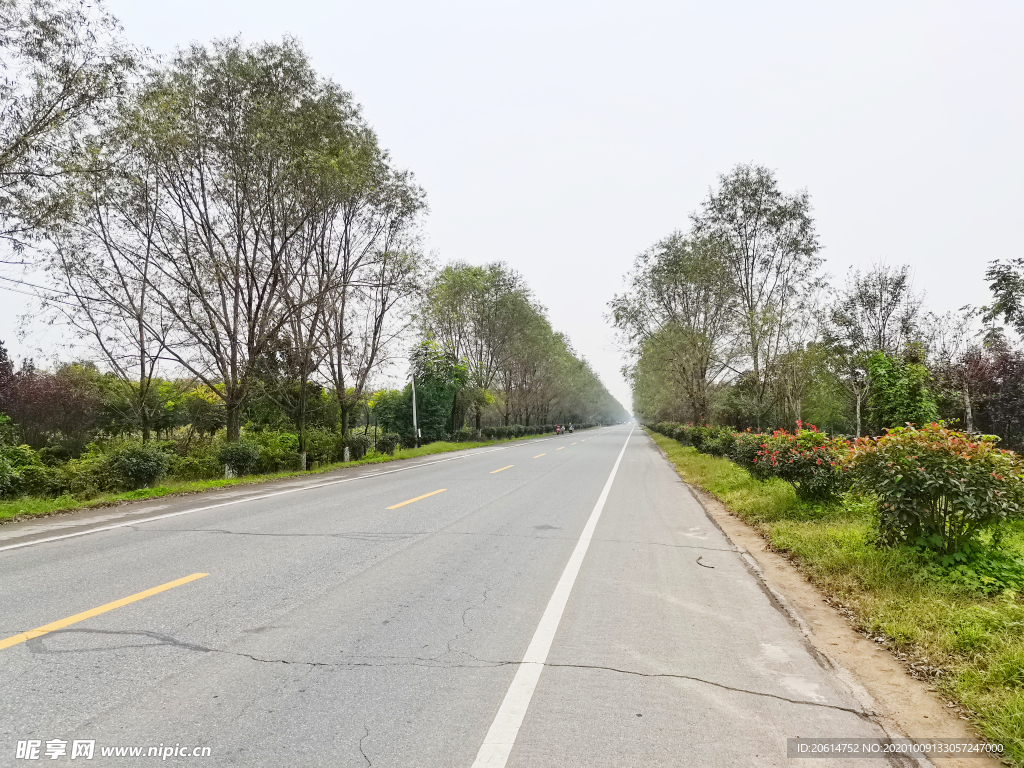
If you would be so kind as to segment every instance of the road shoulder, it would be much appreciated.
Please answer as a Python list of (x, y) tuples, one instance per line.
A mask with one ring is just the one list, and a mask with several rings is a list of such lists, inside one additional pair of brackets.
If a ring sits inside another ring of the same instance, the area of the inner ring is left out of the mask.
[[(759, 578), (803, 632), (810, 644), (863, 701), (864, 707), (876, 713), (877, 722), (893, 737), (981, 739), (980, 735), (926, 683), (915, 678), (886, 650), (856, 631), (850, 623), (800, 572), (788, 559), (773, 551), (759, 532), (736, 516), (719, 499), (683, 481), (684, 485), (700, 503), (708, 516), (744, 555)], [(1001, 761), (991, 758), (935, 758), (934, 764), (943, 768), (988, 768), (1002, 765)], [(668, 461), (664, 451), (658, 446), (659, 453)]]

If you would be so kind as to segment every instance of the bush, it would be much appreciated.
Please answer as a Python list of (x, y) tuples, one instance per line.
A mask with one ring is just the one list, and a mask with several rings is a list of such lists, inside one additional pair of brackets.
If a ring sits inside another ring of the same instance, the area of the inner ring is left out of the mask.
[(694, 432), (694, 426), (691, 424), (682, 425), (669, 426), (670, 436), (677, 440), (682, 446), (692, 446), (696, 447), (693, 440)]
[(0, 497), (5, 498), (9, 498), (18, 495), (20, 488), (20, 475), (15, 470), (6, 457), (0, 454)]
[(257, 466), (260, 459), (260, 451), (259, 447), (249, 442), (224, 443), (217, 452), (217, 458), (220, 464), (225, 465), (237, 476), (251, 474)]
[(88, 498), (100, 492), (111, 488), (109, 473), (103, 456), (99, 454), (87, 454), (78, 459), (70, 459), (55, 469), (59, 493), (67, 493), (82, 498)]
[(468, 442), (472, 440), (474, 431), (467, 428), (463, 428), (455, 431), (452, 435), (452, 441), (457, 443), (460, 442)]
[(702, 452), (716, 457), (728, 457), (731, 453), (736, 439), (735, 434), (730, 427), (712, 427), (706, 427), (702, 447)]
[(729, 457), (740, 466), (749, 470), (755, 465), (758, 452), (766, 441), (766, 436), (749, 430), (741, 433), (734, 433), (734, 438)]
[(169, 455), (158, 447), (151, 444), (123, 447), (107, 455), (105, 463), (108, 470), (111, 483), (121, 488), (132, 490), (150, 486), (166, 475), (171, 462)]
[(223, 474), (223, 465), (219, 463), (216, 456), (209, 454), (192, 454), (183, 456), (175, 456), (171, 461), (169, 472), (173, 477), (184, 480), (203, 480), (217, 478)]
[(298, 440), (297, 434), (291, 432), (269, 429), (257, 431), (246, 432), (243, 441), (254, 446), (258, 449), (259, 454), (257, 462), (253, 470), (261, 474), (267, 474), (285, 471), (293, 471), (299, 469)]
[(393, 455), (400, 442), (400, 436), (395, 433), (386, 433), (378, 436), (376, 445), (379, 452), (389, 455)]
[(337, 432), (322, 428), (309, 428), (306, 433), (307, 467), (314, 461), (324, 464), (341, 461), (343, 457), (344, 437)]
[(906, 543), (939, 552), (953, 561), (967, 560), (967, 552), (982, 530), (1021, 516), (1024, 509), (1024, 461), (1014, 453), (996, 448), (994, 436), (977, 439), (938, 424), (930, 424), (920, 428), (896, 427), (880, 438), (862, 438), (855, 443), (851, 464), (854, 481), (859, 489), (878, 498), (878, 541), (886, 545)]
[(349, 450), (351, 460), (359, 460), (365, 457), (366, 453), (372, 448), (372, 439), (369, 435), (365, 435), (361, 433), (353, 433), (346, 438), (345, 443)]
[(807, 429), (798, 421), (798, 432), (790, 433), (785, 430), (777, 430), (757, 452), (751, 474), (762, 479), (771, 476), (777, 476), (793, 485), (798, 497), (807, 501), (824, 503), (832, 501), (850, 485), (843, 463), (848, 451), (848, 445), (845, 441), (829, 437), (809, 424)]

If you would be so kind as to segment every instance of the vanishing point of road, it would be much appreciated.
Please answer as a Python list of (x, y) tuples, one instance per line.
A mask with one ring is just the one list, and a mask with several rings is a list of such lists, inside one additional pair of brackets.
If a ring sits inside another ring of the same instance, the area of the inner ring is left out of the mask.
[[(822, 660), (642, 431), (621, 426), (192, 496), (0, 527), (0, 765), (192, 765), (376, 767), (580, 767), (789, 765), (786, 737), (885, 737), (847, 687)], [(136, 758), (100, 756), (101, 745), (209, 747), (209, 757)], [(15, 758), (16, 743), (67, 741), (69, 755), (34, 762)], [(95, 741), (93, 761), (69, 760), (74, 740)]]

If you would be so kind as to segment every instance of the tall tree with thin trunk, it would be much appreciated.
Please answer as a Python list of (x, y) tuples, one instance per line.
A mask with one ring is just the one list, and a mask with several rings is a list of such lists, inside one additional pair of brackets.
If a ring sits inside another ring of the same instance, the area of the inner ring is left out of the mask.
[(818, 242), (811, 213), (810, 199), (806, 192), (786, 193), (780, 190), (773, 173), (762, 166), (740, 165), (719, 178), (719, 188), (713, 191), (692, 218), (696, 236), (713, 239), (721, 245), (727, 274), (736, 298), (735, 321), (749, 373), (755, 422), (759, 428), (773, 405), (772, 374), (778, 358), (785, 351), (784, 340), (787, 327), (795, 320), (795, 312), (802, 294), (815, 280), (820, 263)]

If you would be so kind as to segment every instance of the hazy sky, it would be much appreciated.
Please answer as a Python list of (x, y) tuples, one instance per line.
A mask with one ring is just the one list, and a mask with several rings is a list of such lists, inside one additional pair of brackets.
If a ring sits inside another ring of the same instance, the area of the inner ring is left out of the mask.
[[(239, 34), (249, 41), (275, 40), (288, 33), (302, 40), (319, 70), (350, 90), (398, 163), (414, 171), (429, 196), (428, 246), (442, 260), (505, 261), (525, 275), (555, 324), (594, 365), (612, 392), (629, 407), (628, 387), (618, 373), (622, 361), (604, 314), (635, 254), (686, 222), (718, 175), (741, 161), (773, 167), (785, 189), (807, 188), (812, 197), (828, 271), (839, 278), (852, 266), (910, 263), (932, 309), (943, 311), (985, 302), (984, 262), (1023, 255), (1017, 236), (1024, 196), (1024, 2), (1009, 2), (636, 2), (345, 2), (233, 0), (109, 1), (128, 38), (162, 55), (187, 42)], [(3, 337), (24, 298), (6, 292)]]

